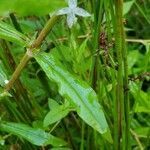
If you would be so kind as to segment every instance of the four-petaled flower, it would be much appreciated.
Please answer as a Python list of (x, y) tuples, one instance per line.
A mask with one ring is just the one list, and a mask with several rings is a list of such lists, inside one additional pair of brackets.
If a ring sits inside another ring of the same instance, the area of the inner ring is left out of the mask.
[(67, 16), (67, 23), (70, 29), (73, 25), (74, 24), (75, 24), (77, 20), (76, 15), (78, 16), (87, 17), (91, 16), (88, 12), (81, 8), (77, 7), (77, 0), (68, 0), (68, 6), (70, 7), (63, 8), (59, 10), (58, 9), (57, 15), (62, 15), (66, 14)]

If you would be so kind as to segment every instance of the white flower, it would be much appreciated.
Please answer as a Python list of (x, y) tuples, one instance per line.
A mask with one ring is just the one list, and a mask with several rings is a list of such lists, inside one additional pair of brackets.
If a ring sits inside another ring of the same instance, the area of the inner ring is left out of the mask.
[(59, 12), (55, 13), (58, 15), (67, 15), (67, 23), (70, 29), (72, 27), (73, 25), (74, 24), (75, 24), (77, 20), (76, 15), (78, 16), (87, 17), (91, 16), (88, 12), (81, 8), (77, 7), (77, 0), (68, 0), (68, 6), (70, 7), (63, 8), (57, 11)]

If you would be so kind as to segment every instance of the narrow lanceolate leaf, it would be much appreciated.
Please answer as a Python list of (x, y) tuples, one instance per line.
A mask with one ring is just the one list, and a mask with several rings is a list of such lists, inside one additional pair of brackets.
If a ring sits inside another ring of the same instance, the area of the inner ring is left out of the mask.
[(76, 110), (78, 114), (85, 122), (91, 126), (96, 130), (101, 133), (106, 133), (104, 132), (108, 131), (108, 126), (102, 109), (98, 101), (96, 94), (92, 88), (84, 82), (80, 80), (76, 77), (67, 71), (55, 57), (46, 53), (42, 53), (39, 55), (35, 56), (35, 58), (45, 72), (46, 74), (49, 78), (50, 79), (57, 83), (59, 87), (59, 91), (62, 96), (67, 99), (70, 100), (71, 103), (74, 103)]
[(3, 131), (10, 133), (25, 139), (27, 140), (33, 144), (39, 146), (45, 146), (51, 144), (49, 145), (58, 146), (63, 146), (67, 144), (62, 140), (48, 133), (47, 133), (41, 129), (38, 129), (32, 128), (24, 124), (16, 123), (5, 122), (1, 122), (0, 125), (0, 130)]
[(23, 46), (28, 45), (26, 44), (30, 41), (29, 40), (26, 36), (19, 32), (11, 26), (4, 22), (0, 21), (0, 38), (3, 39), (13, 42), (17, 43)]

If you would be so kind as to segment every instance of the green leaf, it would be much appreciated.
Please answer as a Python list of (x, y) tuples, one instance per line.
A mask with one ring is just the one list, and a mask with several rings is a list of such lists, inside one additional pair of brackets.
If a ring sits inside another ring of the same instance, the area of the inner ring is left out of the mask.
[(81, 63), (81, 61), (84, 57), (83, 58), (84, 54), (84, 53), (86, 49), (88, 39), (85, 39), (84, 41), (77, 50), (78, 51), (78, 55), (76, 57), (78, 63)]
[(10, 0), (12, 1), (8, 0), (1, 0), (0, 5), (0, 15), (4, 15), (9, 13), (10, 12), (14, 12), (22, 16), (34, 15), (38, 16), (39, 15), (45, 15), (60, 8), (61, 6), (62, 8), (65, 4), (65, 1), (61, 0), (38, 0), (38, 3), (37, 0)]
[(4, 22), (0, 21), (0, 38), (3, 39), (13, 42), (17, 43), (23, 46), (27, 45), (29, 41), (29, 40), (26, 36), (19, 32), (11, 26)]
[(137, 84), (133, 83), (131, 83), (130, 86), (131, 93), (133, 96), (135, 100), (135, 108), (134, 108), (135, 110), (133, 111), (137, 112), (141, 112), (150, 113), (150, 104), (149, 106), (150, 98), (150, 94), (145, 92), (141, 90)]
[(59, 121), (66, 116), (68, 116), (66, 115), (70, 112), (71, 108), (70, 108), (68, 103), (66, 103), (62, 105), (58, 105), (52, 108), (53, 109), (49, 111), (49, 112), (44, 119), (44, 125), (45, 127), (58, 121)]
[(134, 72), (135, 67), (134, 69), (134, 67), (135, 63), (136, 65), (139, 60), (141, 54), (140, 54), (138, 50), (131, 50), (133, 51), (129, 51), (128, 56), (128, 64), (129, 68), (128, 66), (129, 70), (128, 69), (129, 74), (135, 73)]
[(134, 129), (134, 130), (138, 136), (139, 137), (143, 138), (147, 138), (147, 137), (150, 132), (150, 128), (148, 127), (138, 127)]
[(62, 140), (50, 134), (45, 132), (44, 130), (40, 129), (38, 129), (32, 128), (27, 125), (19, 123), (3, 122), (1, 122), (0, 125), (0, 130), (3, 131), (10, 133), (23, 138), (27, 140), (33, 144), (39, 146), (43, 146), (51, 144), (51, 145), (56, 146), (62, 146), (67, 144)]
[(133, 5), (135, 0), (130, 0), (132, 1), (124, 2), (124, 6), (122, 7), (124, 8), (123, 11), (123, 15), (126, 15), (131, 9), (132, 5)]
[(59, 93), (65, 98), (71, 101), (75, 105), (78, 115), (88, 124), (96, 130), (101, 133), (104, 133), (108, 131), (108, 126), (102, 109), (99, 103), (98, 102), (97, 96), (93, 89), (86, 83), (76, 77), (67, 71), (55, 57), (46, 53), (42, 53), (39, 55), (35, 56), (35, 58), (45, 72), (49, 79), (57, 83), (59, 87)]
[(0, 85), (3, 86), (5, 85), (5, 81), (7, 80), (7, 74), (6, 76), (4, 69), (3, 71), (3, 66), (0, 60)]
[(135, 65), (139, 58), (139, 56), (140, 54), (138, 50), (133, 50), (135, 51), (129, 51), (128, 58), (128, 60), (129, 68), (132, 69), (134, 65)]
[(49, 109), (54, 109), (60, 106), (59, 105), (55, 100), (54, 100), (50, 98), (48, 100)]

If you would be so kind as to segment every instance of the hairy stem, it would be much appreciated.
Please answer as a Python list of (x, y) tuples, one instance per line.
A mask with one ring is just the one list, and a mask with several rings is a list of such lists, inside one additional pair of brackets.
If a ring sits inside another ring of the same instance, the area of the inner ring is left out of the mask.
[(118, 129), (117, 134), (117, 139), (118, 141), (116, 147), (117, 149), (121, 149), (121, 138), (122, 140), (123, 146), (125, 143), (124, 136), (121, 136), (125, 134), (123, 132), (125, 127), (124, 116), (124, 100), (123, 93), (124, 95), (123, 82), (123, 56), (122, 58), (123, 52), (123, 45), (125, 44), (121, 43), (124, 41), (122, 39), (124, 38), (122, 34), (123, 24), (123, 0), (115, 0), (115, 4), (116, 22), (116, 26), (115, 41), (116, 48), (117, 52), (118, 68), (117, 77), (117, 87), (116, 100), (117, 122), (117, 126), (116, 126)]
[(125, 140), (125, 148), (123, 149), (127, 150), (126, 149), (130, 150), (129, 138), (130, 134), (130, 126), (129, 111), (130, 108), (129, 103), (129, 94), (128, 79), (128, 67), (127, 52), (125, 39), (125, 35), (123, 23), (122, 22), (122, 27), (121, 25), (122, 31), (121, 29), (122, 33), (122, 47), (123, 53), (122, 51), (123, 56), (124, 66), (124, 107), (125, 123), (125, 132), (124, 130), (125, 134), (124, 132)]
[(14, 83), (16, 80), (20, 75), (22, 71), (27, 64), (30, 59), (32, 58), (31, 56), (34, 50), (38, 48), (39, 48), (43, 41), (50, 31), (55, 24), (59, 17), (60, 16), (54, 16), (50, 18), (48, 22), (47, 22), (45, 26), (42, 30), (37, 38), (29, 47), (27, 51), (20, 62), (20, 63), (17, 67), (11, 78), (8, 83), (7, 85), (6, 83), (5, 90), (5, 91), (9, 91), (12, 87), (14, 84)]

